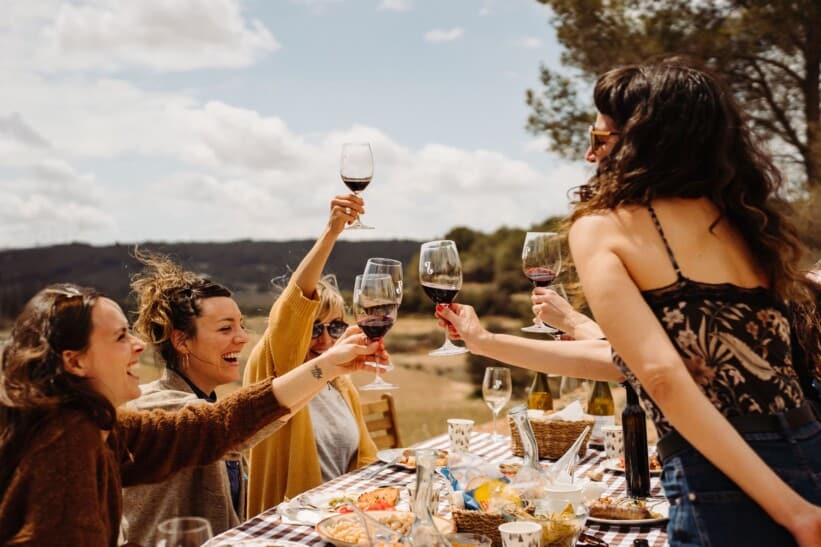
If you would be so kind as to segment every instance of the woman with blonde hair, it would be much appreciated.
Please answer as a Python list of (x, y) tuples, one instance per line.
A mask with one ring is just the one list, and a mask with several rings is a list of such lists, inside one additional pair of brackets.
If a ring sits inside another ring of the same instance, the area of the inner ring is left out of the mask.
[[(362, 414), (358, 392), (348, 377), (340, 376), (332, 381), (285, 425), (250, 449), (248, 511), (249, 517), (276, 505), (286, 497), (292, 497), (356, 468), (375, 461), (377, 449), (368, 432)], [(250, 355), (244, 374), (244, 384), (250, 384), (270, 375), (280, 376), (325, 353), (345, 331), (344, 311), (345, 304), (336, 286), (321, 280), (321, 274), (335, 243), (345, 224), (343, 217), (332, 216), (326, 229), (299, 265), (271, 310), (265, 334)]]

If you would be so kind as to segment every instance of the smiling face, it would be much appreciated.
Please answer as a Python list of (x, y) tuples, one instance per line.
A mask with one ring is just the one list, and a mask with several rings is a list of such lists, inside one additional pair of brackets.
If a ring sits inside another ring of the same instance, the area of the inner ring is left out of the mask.
[(200, 300), (200, 314), (195, 320), (196, 334), (183, 342), (178, 350), (188, 357), (188, 367), (181, 370), (196, 386), (207, 394), (220, 385), (240, 380), (239, 355), (249, 338), (243, 327), (242, 315), (235, 301), (229, 297), (211, 297)]
[(147, 345), (128, 331), (129, 325), (120, 307), (110, 299), (100, 298), (93, 307), (91, 312), (92, 328), (88, 348), (73, 359), (77, 361), (66, 367), (69, 372), (87, 378), (93, 389), (104, 396), (116, 407), (140, 396), (139, 378), (132, 370), (138, 363), (139, 356)]
[[(589, 146), (585, 154), (585, 158), (588, 162), (597, 163), (609, 155), (618, 139), (617, 135), (599, 137), (599, 142), (594, 146)], [(593, 130), (618, 132), (619, 130), (612, 118), (606, 115), (599, 113), (593, 126)]]

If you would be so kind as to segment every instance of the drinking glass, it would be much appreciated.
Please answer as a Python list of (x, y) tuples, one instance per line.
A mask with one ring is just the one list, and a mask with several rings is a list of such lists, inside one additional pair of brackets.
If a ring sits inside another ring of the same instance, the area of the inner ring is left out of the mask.
[[(462, 286), (462, 268), (458, 252), (455, 243), (449, 240), (438, 240), (425, 243), (421, 246), (419, 262), (419, 279), (425, 293), (436, 304), (451, 305)], [(428, 353), (429, 355), (440, 356), (461, 354), (467, 352), (467, 348), (456, 346), (449, 340), (447, 326), (445, 332), (445, 341), (441, 347)]]
[[(393, 325), (397, 317), (398, 307), (396, 300), (396, 290), (390, 276), (386, 274), (364, 274), (356, 276), (353, 295), (353, 310), (356, 321), (367, 337), (369, 342), (380, 341)], [(387, 382), (381, 378), (380, 373), (382, 369), (389, 370), (393, 368), (390, 363), (384, 364), (367, 362), (376, 369), (374, 381), (359, 388), (361, 390), (384, 390), (399, 389), (397, 385)]]
[(388, 274), (392, 279), (396, 292), (396, 303), (401, 305), (403, 290), (403, 267), (401, 262), (397, 260), (386, 258), (369, 258), (366, 264), (363, 274)]
[(201, 517), (176, 517), (164, 521), (158, 525), (156, 537), (156, 547), (199, 547), (211, 538), (213, 534), (209, 521)]
[[(365, 189), (369, 184), (373, 176), (374, 168), (372, 151), (370, 143), (344, 143), (342, 147), (340, 166), (340, 174), (343, 181), (352, 192), (357, 195)], [(361, 223), (359, 216), (357, 216), (356, 220), (345, 229), (373, 229), (373, 226), (367, 226)]]
[(502, 438), (497, 432), (497, 418), (499, 413), (509, 400), (511, 396), (512, 389), (511, 378), (509, 369), (502, 367), (486, 367), (482, 387), (482, 393), (484, 401), (489, 407), (493, 415), (493, 429), (492, 440), (498, 441)]
[[(556, 232), (527, 232), (522, 251), (523, 270), (526, 277), (530, 280), (534, 287), (546, 287), (551, 285), (560, 272), (562, 263), (561, 250), (562, 239)], [(539, 318), (535, 316), (533, 325), (521, 328), (523, 332), (555, 334), (558, 330), (544, 324)]]

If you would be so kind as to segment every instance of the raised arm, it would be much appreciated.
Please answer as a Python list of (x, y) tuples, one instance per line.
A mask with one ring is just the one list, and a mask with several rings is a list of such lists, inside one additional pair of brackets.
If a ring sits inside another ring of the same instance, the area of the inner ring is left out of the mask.
[(437, 316), (451, 324), (451, 338), (464, 340), (471, 353), (482, 355), (523, 368), (566, 376), (571, 376), (610, 381), (623, 381), (623, 376), (612, 362), (609, 342), (602, 340), (549, 341), (534, 340), (503, 334), (491, 333), (482, 327), (473, 308), (466, 305), (452, 304), (450, 308), (437, 306)]
[(645, 390), (675, 429), (701, 453), (754, 500), (777, 522), (792, 532), (794, 536), (808, 539), (821, 532), (821, 508), (814, 506), (800, 496), (778, 477), (757, 455), (696, 385), (660, 323), (644, 300), (618, 253), (620, 227), (611, 217), (592, 215), (577, 220), (571, 228), (569, 241), (574, 261), (590, 307), (613, 347), (624, 359)]

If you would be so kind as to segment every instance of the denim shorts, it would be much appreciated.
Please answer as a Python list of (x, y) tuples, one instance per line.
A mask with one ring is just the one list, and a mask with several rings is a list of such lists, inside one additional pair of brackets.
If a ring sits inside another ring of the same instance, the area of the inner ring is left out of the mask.
[[(755, 502), (737, 487), (734, 483), (692, 447), (669, 456), (663, 465), (662, 484), (670, 503), (668, 541), (672, 547), (716, 547), (747, 546), (777, 547), (797, 545), (789, 532), (770, 518)], [(780, 432), (755, 433), (741, 434), (749, 445), (789, 486), (805, 499), (817, 505), (821, 505), (821, 423), (816, 421), (793, 429), (785, 428)]]

